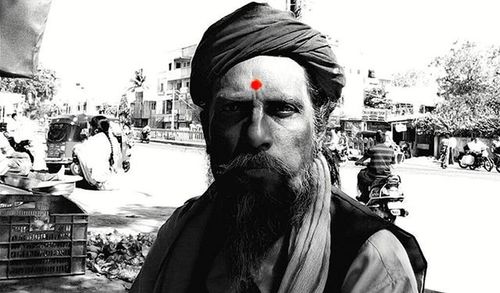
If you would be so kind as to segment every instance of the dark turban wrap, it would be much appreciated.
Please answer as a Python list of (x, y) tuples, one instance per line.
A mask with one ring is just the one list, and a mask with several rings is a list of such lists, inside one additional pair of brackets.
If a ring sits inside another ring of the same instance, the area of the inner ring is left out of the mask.
[(338, 63), (325, 37), (307, 25), (296, 20), (289, 12), (273, 9), (269, 5), (252, 2), (242, 7), (211, 25), (204, 34), (197, 48), (192, 62), (191, 83), (190, 89), (193, 102), (203, 108), (208, 104), (211, 94), (213, 83), (235, 65), (241, 62), (261, 55), (289, 57), (305, 68), (313, 83), (328, 97), (329, 101), (335, 101), (340, 97), (345, 81), (342, 69)]

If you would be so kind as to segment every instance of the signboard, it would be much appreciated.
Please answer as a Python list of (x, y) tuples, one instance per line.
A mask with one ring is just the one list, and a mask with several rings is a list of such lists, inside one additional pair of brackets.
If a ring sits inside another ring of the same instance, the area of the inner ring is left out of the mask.
[(418, 149), (429, 150), (430, 146), (429, 148), (429, 144), (426, 144), (420, 143), (416, 145), (418, 146), (417, 147)]
[(364, 108), (362, 112), (362, 120), (367, 121), (382, 121), (380, 122), (386, 121), (387, 115), (387, 110), (385, 109), (365, 108)]
[(396, 124), (395, 127), (395, 131), (398, 132), (403, 132), (407, 131), (407, 127), (406, 124)]

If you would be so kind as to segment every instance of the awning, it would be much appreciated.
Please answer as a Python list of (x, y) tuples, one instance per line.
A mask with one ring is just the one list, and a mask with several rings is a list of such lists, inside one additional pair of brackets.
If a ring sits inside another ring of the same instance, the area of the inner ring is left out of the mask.
[(36, 73), (38, 62), (38, 56), (43, 35), (49, 11), (51, 0), (15, 0), (3, 1), (0, 1), (0, 76), (5, 77), (31, 77)]

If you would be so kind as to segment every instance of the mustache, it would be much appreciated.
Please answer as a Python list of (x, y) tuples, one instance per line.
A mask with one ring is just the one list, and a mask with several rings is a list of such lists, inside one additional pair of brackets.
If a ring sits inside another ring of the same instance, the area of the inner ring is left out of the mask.
[(215, 176), (225, 175), (229, 173), (234, 173), (241, 172), (245, 170), (254, 169), (265, 169), (277, 174), (287, 177), (292, 177), (294, 173), (283, 161), (264, 152), (260, 152), (256, 154), (241, 154), (236, 157), (226, 164), (222, 164), (218, 165), (215, 169)]

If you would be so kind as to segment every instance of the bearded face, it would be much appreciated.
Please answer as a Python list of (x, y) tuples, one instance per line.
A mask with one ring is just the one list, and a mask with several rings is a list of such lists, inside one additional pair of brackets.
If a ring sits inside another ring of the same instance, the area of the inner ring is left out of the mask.
[(317, 152), (314, 127), (314, 111), (309, 94), (307, 79), (304, 69), (294, 61), (288, 58), (259, 56), (240, 63), (228, 71), (219, 81), (214, 89), (214, 97), (209, 109), (204, 125), (204, 129), (212, 170), (229, 229), (225, 250), (229, 259), (235, 291), (243, 290), (251, 281), (252, 272), (258, 269), (262, 259), (273, 244), (295, 226), (299, 225), (303, 215), (308, 209), (311, 202), (311, 189), (314, 179), (311, 175), (312, 164)]

